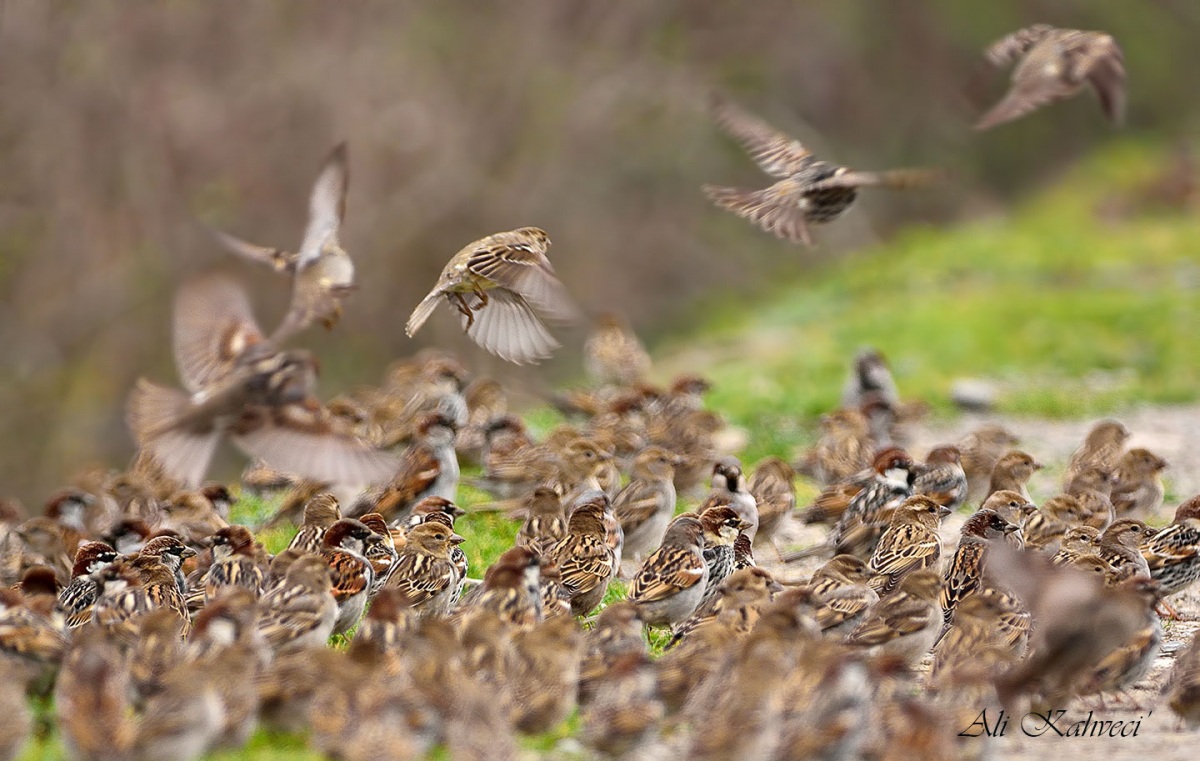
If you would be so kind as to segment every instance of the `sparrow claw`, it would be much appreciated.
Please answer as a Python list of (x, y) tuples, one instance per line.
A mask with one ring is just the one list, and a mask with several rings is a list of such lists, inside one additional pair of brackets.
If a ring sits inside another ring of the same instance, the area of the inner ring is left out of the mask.
[(474, 320), (473, 310), (467, 304), (465, 299), (461, 293), (455, 293), (454, 296), (457, 302), (457, 308), (467, 319), (466, 329), (468, 330), (472, 327)]

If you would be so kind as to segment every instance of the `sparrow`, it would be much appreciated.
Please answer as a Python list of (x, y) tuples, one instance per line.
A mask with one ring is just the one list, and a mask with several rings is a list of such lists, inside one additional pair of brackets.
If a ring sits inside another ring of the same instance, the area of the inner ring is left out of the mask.
[(567, 535), (567, 518), (559, 496), (551, 487), (537, 487), (526, 500), (526, 518), (518, 531), (515, 541), (517, 546), (526, 548), (539, 555), (545, 555), (553, 544)]
[(265, 574), (255, 559), (255, 538), (245, 526), (234, 525), (216, 532), (212, 540), (213, 562), (204, 578), (203, 599), (206, 604), (228, 587), (236, 587), (248, 590), (257, 599), (265, 582)]
[(314, 554), (300, 554), (290, 564), (282, 581), (264, 594), (259, 603), (258, 631), (276, 653), (288, 647), (302, 651), (308, 648), (324, 648), (326, 642), (334, 631), (339, 615), (339, 605), (335, 598), (330, 568), (322, 556)]
[(892, 593), (907, 575), (916, 570), (933, 567), (936, 571), (941, 551), (941, 544), (938, 532), (941, 518), (950, 513), (948, 508), (925, 496), (917, 495), (908, 498), (896, 509), (890, 525), (881, 537), (867, 565), (874, 575), (867, 583), (883, 597)]
[[(1058, 551), (1064, 534), (1071, 526), (1083, 524), (1086, 514), (1078, 499), (1068, 494), (1060, 494), (1047, 500), (1021, 523), (1021, 533), (1027, 547), (1051, 556)], [(1012, 493), (1014, 501), (1021, 502), (1025, 501), (1019, 495)], [(1008, 491), (999, 494), (1010, 494)]]
[(675, 509), (677, 493), (674, 483), (674, 470), (680, 459), (662, 447), (650, 446), (638, 453), (634, 459), (631, 480), (616, 496), (613, 502), (613, 512), (620, 523), (624, 538), (622, 555), (638, 564), (661, 543)]
[(148, 701), (138, 726), (133, 757), (139, 761), (169, 758), (185, 761), (194, 761), (216, 745), (224, 725), (224, 710), (217, 685), (227, 669), (215, 669), (213, 664), (206, 662), (189, 663), (184, 662), (179, 664), (164, 677), (162, 690)]
[(752, 541), (755, 539), (759, 524), (759, 516), (756, 498), (747, 488), (740, 463), (735, 457), (725, 456), (717, 459), (713, 467), (710, 497), (727, 498), (729, 504), (745, 524), (743, 528)]
[(262, 335), (251, 312), (248, 297), (237, 283), (219, 276), (208, 276), (185, 283), (175, 300), (175, 360), (187, 394), (140, 378), (129, 397), (127, 422), (139, 446), (153, 454), (169, 474), (192, 487), (201, 482), (221, 438), (228, 437), (246, 453), (284, 471), (316, 480), (355, 484), (386, 480), (396, 469), (396, 458), (336, 429), (331, 417), (314, 396), (317, 368), (315, 356), (300, 350), (281, 351)]
[(413, 609), (423, 615), (441, 616), (447, 614), (456, 602), (460, 588), (459, 574), (450, 557), (451, 550), (465, 540), (447, 526), (434, 520), (415, 527), (408, 532), (406, 545), (400, 552), (384, 588), (395, 590), (406, 598)]
[(137, 635), (128, 657), (128, 666), (139, 705), (163, 689), (163, 678), (171, 668), (181, 660), (182, 654), (181, 631), (183, 622), (167, 608), (157, 608), (137, 619)]
[[(1180, 592), (1192, 585), (1200, 576), (1200, 497), (1193, 497), (1178, 507), (1171, 523), (1143, 541), (1139, 549), (1147, 564), (1151, 577), (1160, 583), (1162, 597), (1166, 597)], [(1178, 614), (1164, 599), (1163, 606), (1173, 618), (1178, 618)]]
[(1183, 725), (1194, 731), (1200, 724), (1200, 633), (1193, 635), (1191, 641), (1177, 657), (1166, 682), (1164, 691), (1168, 705)]
[(272, 655), (266, 640), (258, 629), (259, 613), (258, 599), (248, 590), (238, 587), (228, 587), (214, 597), (196, 617), (192, 631), (182, 650), (183, 657), (192, 661), (219, 656), (233, 648), (245, 648), (253, 656), (251, 670), (256, 675), (270, 663)]
[(1019, 30), (992, 44), (984, 54), (993, 67), (1003, 66), (1021, 58), (1013, 72), (1011, 87), (1002, 100), (980, 118), (974, 129), (982, 131), (1022, 117), (1041, 107), (1071, 97), (1089, 85), (1096, 92), (1106, 117), (1117, 126), (1123, 121), (1126, 96), (1126, 75), (1122, 51), (1112, 36), (1102, 32), (1055, 28), (1046, 24), (1037, 24)]
[(289, 543), (287, 548), (310, 553), (319, 553), (322, 547), (325, 533), (331, 526), (343, 518), (337, 498), (327, 492), (320, 492), (313, 496), (304, 504), (303, 519), (299, 529)]
[(1000, 457), (1019, 443), (1018, 437), (1002, 426), (995, 424), (984, 424), (970, 433), (958, 442), (963, 467), (969, 487), (967, 500), (977, 504), (982, 502), (990, 482), (991, 474)]
[(708, 571), (705, 587), (699, 605), (704, 605), (715, 595), (719, 586), (735, 569), (735, 554), (734, 545), (738, 537), (744, 535), (744, 522), (724, 499), (710, 497), (700, 508), (699, 520), (702, 528), (702, 555)]
[(575, 318), (576, 309), (546, 255), (551, 240), (545, 231), (534, 226), (488, 236), (464, 246), (446, 265), (433, 289), (415, 308), (406, 325), (406, 334), (411, 338), (426, 321), (441, 300), (445, 300), (462, 315), (463, 327), (469, 337), (488, 352), (515, 364), (535, 363), (550, 356), (559, 345), (549, 332), (543, 321), (571, 321)]
[(941, 608), (938, 599), (941, 584), (937, 570), (925, 567), (907, 575), (893, 594), (882, 597), (867, 613), (864, 619), (846, 638), (847, 644), (860, 647), (869, 647), (877, 652), (889, 655), (907, 663), (918, 661), (932, 646), (942, 626)]
[(646, 652), (629, 650), (615, 657), (609, 667), (593, 686), (594, 696), (581, 711), (580, 742), (596, 752), (610, 758), (631, 758), (636, 751), (647, 746), (655, 735), (666, 712), (660, 698), (654, 663)]
[[(1095, 467), (1107, 475), (1115, 472), (1124, 451), (1124, 447), (1131, 435), (1128, 429), (1119, 421), (1108, 419), (1095, 423), (1088, 432), (1082, 445), (1073, 453), (1064, 472), (1063, 480), (1064, 486), (1068, 486), (1077, 475), (1086, 468)], [(1064, 488), (1070, 493), (1076, 493), (1073, 489)]]
[(747, 484), (747, 489), (756, 501), (759, 521), (758, 532), (752, 536), (752, 540), (774, 543), (774, 537), (779, 528), (794, 511), (796, 506), (795, 473), (789, 464), (777, 457), (768, 457), (760, 461), (756, 466)]
[(338, 613), (333, 630), (333, 634), (343, 634), (354, 626), (362, 616), (374, 581), (374, 570), (365, 555), (370, 544), (381, 542), (381, 538), (359, 521), (352, 519), (341, 519), (329, 527), (324, 534), (321, 554), (329, 568), (333, 596), (337, 604)]
[(618, 567), (616, 553), (607, 541), (608, 533), (605, 524), (605, 514), (609, 502), (597, 493), (596, 497), (577, 506), (568, 519), (567, 535), (549, 548), (547, 556), (560, 572), (563, 591), (570, 600), (572, 615), (586, 615), (600, 603)]
[(682, 642), (691, 634), (726, 614), (733, 633), (746, 634), (751, 630), (762, 609), (782, 587), (767, 570), (756, 568), (748, 568), (735, 571), (717, 587), (713, 596), (699, 606), (694, 614), (675, 628), (672, 638), (664, 648), (669, 650)]
[(622, 317), (614, 313), (603, 313), (597, 317), (591, 333), (585, 342), (583, 359), (585, 374), (597, 386), (630, 386), (643, 380), (650, 373), (651, 359), (643, 344)]
[(58, 608), (53, 573), (47, 566), (28, 570), (23, 581), (24, 591), (5, 603), (0, 612), (0, 661), (18, 668), (31, 694), (43, 696), (48, 694), (67, 648), (68, 634), (64, 618)]
[(543, 619), (543, 603), (540, 582), (542, 560), (539, 555), (525, 547), (514, 547), (502, 554), (486, 571), (482, 584), (462, 602), (471, 609), (486, 611), (507, 624), (523, 628), (532, 627)]
[[(840, 640), (856, 629), (880, 598), (879, 593), (870, 587), (866, 578), (861, 578), (857, 575), (842, 574), (830, 569), (828, 562), (819, 572), (821, 579), (814, 575), (811, 585), (816, 606), (814, 619), (824, 636)], [(854, 561), (862, 567), (864, 577), (871, 576), (869, 569), (859, 559), (849, 555), (835, 556), (832, 562), (840, 558)]]
[(60, 738), (66, 757), (76, 759), (130, 758), (137, 731), (137, 721), (131, 704), (132, 692), (129, 672), (123, 660), (119, 645), (102, 630), (95, 627), (82, 627), (74, 636), (55, 687), (54, 706)]
[(875, 448), (866, 417), (856, 408), (845, 408), (820, 416), (820, 435), (814, 449), (803, 457), (797, 468), (827, 486), (846, 480), (866, 469), (870, 468)]
[(741, 145), (760, 168), (778, 181), (766, 189), (754, 191), (708, 185), (703, 187), (705, 193), (717, 205), (750, 220), (765, 230), (788, 242), (812, 245), (810, 226), (835, 220), (852, 206), (861, 187), (913, 188), (931, 184), (939, 177), (935, 171), (910, 169), (881, 172), (856, 171), (817, 159), (803, 144), (779, 132), (765, 122), (721, 98), (714, 98), (710, 106), (711, 115), (718, 127)]
[(66, 626), (72, 630), (90, 621), (92, 608), (99, 594), (99, 587), (92, 575), (104, 569), (118, 558), (118, 553), (110, 546), (103, 542), (88, 542), (80, 546), (76, 554), (70, 583), (59, 593), (58, 602), (65, 618)]
[(352, 518), (370, 512), (379, 512), (389, 523), (406, 520), (414, 504), (427, 497), (439, 497), (452, 501), (456, 495), (460, 473), (454, 442), (457, 428), (453, 420), (443, 413), (428, 413), (418, 424), (416, 441), (402, 453), (399, 464), (390, 478), (381, 480), (381, 484), (368, 490), (356, 501), (348, 512)]
[[(1051, 562), (1056, 565), (1064, 565), (1073, 563), (1081, 555), (1100, 555), (1100, 531), (1092, 526), (1078, 525), (1069, 528), (1064, 532), (1059, 550), (1051, 558)], [(1111, 569), (1106, 559), (1104, 564)]]
[(992, 472), (985, 498), (998, 491), (1006, 490), (1018, 493), (1026, 500), (1030, 499), (1027, 485), (1034, 472), (1044, 467), (1030, 455), (1018, 450), (1011, 450), (1002, 455), (996, 464)]
[(392, 529), (379, 513), (368, 513), (360, 517), (360, 521), (378, 537), (378, 541), (370, 542), (364, 552), (364, 556), (372, 566), (373, 576), (373, 584), (370, 594), (372, 598), (379, 590), (390, 574), (394, 563), (398, 556), (398, 551), (396, 546), (394, 532), (403, 538), (403, 532), (397, 529)]
[(899, 392), (886, 357), (879, 351), (870, 347), (864, 347), (856, 354), (847, 378), (843, 386), (841, 402), (843, 410), (859, 410), (872, 399), (878, 399), (888, 407), (894, 409), (902, 406)]
[(981, 508), (966, 521), (960, 531), (959, 543), (954, 555), (946, 569), (940, 597), (945, 625), (950, 624), (961, 601), (981, 588), (988, 550), (993, 542), (1006, 540), (1007, 536), (1019, 530), (1018, 526), (1003, 517), (1000, 513), (988, 508)]
[(888, 520), (890, 513), (912, 494), (912, 485), (916, 475), (916, 465), (908, 455), (899, 449), (888, 449), (878, 454), (874, 460), (872, 478), (852, 499), (830, 533), (828, 544), (839, 554), (854, 549), (850, 554), (869, 557)]
[(341, 315), (341, 300), (356, 288), (355, 271), (352, 260), (340, 244), (339, 229), (344, 220), (349, 179), (347, 146), (344, 142), (336, 145), (325, 161), (310, 194), (307, 225), (299, 250), (293, 252), (251, 244), (225, 232), (209, 228), (218, 243), (233, 253), (291, 276), (293, 289), (290, 307), (280, 326), (272, 337), (272, 342), (278, 343), (303, 330), (315, 320), (322, 320), (327, 329), (332, 329)]
[(510, 719), (517, 730), (527, 734), (537, 734), (550, 731), (561, 724), (575, 708), (584, 635), (575, 619), (569, 616), (557, 616), (512, 634), (514, 662), (508, 686), (513, 699)]
[(945, 627), (934, 646), (929, 680), (931, 685), (940, 685), (954, 681), (954, 672), (973, 671), (981, 667), (989, 678), (993, 678), (1014, 664), (1022, 654), (1031, 628), (1029, 614), (1013, 596), (985, 587), (961, 597), (954, 610), (953, 622)]
[(1123, 641), (1096, 664), (1081, 684), (1079, 693), (1085, 695), (1124, 689), (1136, 683), (1146, 676), (1159, 652), (1164, 634), (1162, 624), (1155, 610), (1160, 598), (1161, 586), (1147, 576), (1137, 575), (1122, 582), (1117, 589), (1135, 596), (1142, 603), (1141, 618), (1131, 635)]
[(930, 451), (913, 484), (914, 494), (925, 495), (953, 511), (962, 506), (966, 501), (968, 488), (966, 475), (962, 464), (960, 451), (954, 446), (940, 446)]
[[(669, 626), (687, 619), (693, 614), (703, 598), (709, 576), (709, 568), (704, 558), (705, 532), (702, 520), (684, 516), (677, 519), (668, 527), (661, 546), (647, 558), (630, 584), (628, 599), (638, 606), (640, 619), (648, 626)], [(736, 514), (729, 510), (731, 520), (738, 520)]]
[(590, 630), (585, 633), (579, 680), (579, 704), (584, 707), (592, 700), (599, 685), (604, 681), (617, 659), (632, 653), (649, 654), (637, 605), (626, 600), (612, 602), (603, 608), (597, 616)]
[(1145, 517), (1153, 514), (1163, 505), (1164, 487), (1159, 474), (1169, 465), (1164, 459), (1143, 448), (1134, 448), (1124, 453), (1118, 462), (1114, 477), (1111, 498), (1117, 516), (1132, 515)]
[(1101, 534), (1099, 540), (1100, 544), (1098, 554), (1111, 565), (1120, 579), (1138, 576), (1150, 577), (1151, 573), (1140, 549), (1141, 545), (1154, 536), (1158, 531), (1148, 526), (1143, 522), (1135, 519), (1121, 519), (1108, 526)]

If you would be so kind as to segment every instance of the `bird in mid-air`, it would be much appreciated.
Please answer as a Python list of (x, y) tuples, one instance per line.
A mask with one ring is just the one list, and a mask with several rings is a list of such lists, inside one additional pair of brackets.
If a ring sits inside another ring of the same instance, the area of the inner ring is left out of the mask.
[(176, 364), (186, 392), (139, 379), (128, 401), (128, 424), (140, 448), (149, 452), (171, 476), (193, 487), (203, 479), (219, 441), (227, 435), (241, 450), (278, 470), (309, 479), (342, 484), (364, 484), (390, 479), (398, 466), (398, 456), (378, 450), (343, 428), (314, 396), (318, 360), (304, 350), (281, 350), (263, 335), (253, 317), (247, 295), (236, 282), (220, 276), (206, 276), (185, 283), (176, 298), (174, 320), (174, 348)]
[(443, 299), (461, 315), (464, 329), (472, 340), (487, 351), (516, 364), (534, 363), (549, 356), (559, 344), (550, 333), (544, 321), (568, 322), (576, 319), (577, 311), (546, 255), (551, 240), (545, 231), (535, 227), (525, 227), (488, 236), (464, 246), (446, 265), (434, 287), (414, 310), (406, 325), (406, 334), (411, 337), (417, 332)]
[(341, 314), (341, 300), (356, 287), (353, 261), (339, 243), (339, 228), (344, 220), (349, 179), (347, 146), (344, 142), (337, 145), (326, 159), (310, 194), (307, 226), (300, 246), (296, 252), (256, 245), (219, 230), (209, 228), (216, 240), (233, 253), (268, 266), (293, 278), (293, 293), (289, 310), (271, 340), (279, 343), (319, 319), (331, 330)]
[(984, 54), (992, 65), (999, 67), (1021, 58), (1013, 72), (1010, 89), (1001, 101), (985, 114), (975, 125), (976, 130), (985, 130), (1022, 117), (1043, 106), (1071, 97), (1089, 85), (1098, 95), (1104, 114), (1116, 125), (1123, 120), (1126, 98), (1126, 74), (1122, 51), (1112, 36), (1103, 32), (1056, 28), (1045, 24), (1038, 24), (1014, 32), (988, 47)]
[(702, 186), (704, 191), (717, 205), (752, 221), (765, 230), (789, 242), (812, 245), (811, 225), (833, 221), (847, 211), (857, 199), (859, 187), (911, 188), (929, 185), (944, 177), (941, 171), (924, 169), (904, 169), (875, 172), (858, 171), (820, 160), (800, 142), (776, 130), (764, 121), (723, 99), (715, 96), (711, 104), (712, 117), (719, 127), (742, 146), (763, 171), (779, 181), (759, 191), (709, 185)]

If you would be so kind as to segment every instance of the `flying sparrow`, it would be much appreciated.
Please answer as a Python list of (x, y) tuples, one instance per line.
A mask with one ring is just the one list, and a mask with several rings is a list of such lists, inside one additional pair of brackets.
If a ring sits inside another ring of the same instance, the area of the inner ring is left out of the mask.
[(247, 453), (285, 471), (324, 482), (358, 484), (386, 480), (395, 470), (395, 457), (336, 430), (330, 415), (315, 398), (316, 358), (300, 350), (279, 351), (257, 328), (245, 291), (232, 281), (214, 275), (185, 283), (175, 301), (175, 359), (187, 393), (139, 379), (129, 398), (128, 423), (140, 447), (149, 450), (171, 475), (194, 487), (203, 479), (219, 441), (226, 436)]
[(349, 177), (347, 146), (341, 142), (329, 154), (311, 191), (307, 225), (303, 239), (296, 253), (252, 244), (226, 233), (209, 228), (217, 241), (231, 252), (290, 276), (293, 284), (293, 294), (288, 313), (272, 338), (272, 342), (279, 343), (302, 330), (319, 318), (330, 330), (341, 315), (341, 300), (356, 288), (354, 264), (339, 242), (339, 229), (344, 220)]
[(1126, 75), (1122, 51), (1112, 36), (1102, 32), (1055, 28), (1046, 24), (1036, 24), (1013, 33), (991, 45), (984, 53), (993, 67), (1006, 65), (1019, 57), (1020, 61), (1013, 72), (1010, 90), (1000, 102), (979, 119), (974, 129), (983, 130), (1020, 118), (1041, 107), (1071, 97), (1089, 85), (1096, 93), (1105, 114), (1115, 125), (1123, 120), (1126, 95)]
[(803, 144), (784, 135), (760, 119), (720, 98), (714, 98), (711, 107), (712, 116), (718, 127), (740, 144), (763, 171), (779, 181), (765, 189), (756, 191), (706, 185), (703, 190), (717, 205), (746, 218), (786, 241), (813, 245), (809, 226), (835, 220), (852, 206), (861, 187), (911, 188), (931, 184), (939, 175), (929, 170), (896, 170), (885, 172), (860, 172), (819, 160)]
[(406, 326), (406, 334), (413, 337), (443, 298), (462, 315), (464, 329), (472, 340), (487, 351), (516, 364), (534, 363), (549, 356), (559, 344), (549, 333), (542, 319), (568, 321), (574, 318), (576, 310), (546, 255), (551, 240), (545, 231), (535, 227), (526, 227), (485, 237), (464, 247), (446, 265), (433, 289), (414, 310)]

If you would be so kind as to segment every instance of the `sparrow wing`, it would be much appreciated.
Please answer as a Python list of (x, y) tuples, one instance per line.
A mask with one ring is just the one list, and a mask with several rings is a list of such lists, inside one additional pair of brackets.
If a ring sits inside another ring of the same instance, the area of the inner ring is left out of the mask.
[(577, 318), (578, 311), (547, 257), (548, 244), (546, 240), (518, 230), (495, 234), (474, 245), (467, 259), (467, 267), (471, 272), (519, 295), (547, 319), (569, 323)]
[(780, 132), (764, 121), (720, 97), (715, 96), (710, 103), (710, 114), (717, 126), (741, 145), (748, 154), (765, 173), (776, 178), (786, 178), (805, 170), (814, 160), (812, 153), (800, 142)]
[(205, 391), (233, 372), (238, 360), (247, 349), (266, 340), (254, 318), (246, 291), (235, 281), (219, 274), (192, 279), (181, 288), (175, 299), (173, 343), (176, 363), (183, 387), (193, 394)]
[(998, 67), (1003, 66), (1026, 54), (1032, 47), (1054, 31), (1054, 27), (1046, 24), (1035, 24), (1012, 33), (992, 44), (985, 50), (984, 55), (991, 64)]
[(488, 291), (488, 303), (484, 307), (475, 296), (471, 308), (475, 315), (472, 322), (463, 314), (462, 321), (468, 336), (478, 345), (494, 355), (518, 365), (537, 362), (550, 356), (554, 349), (561, 345), (553, 337), (527, 301), (518, 293), (501, 288), (494, 288)]
[(266, 265), (279, 272), (294, 272), (296, 267), (297, 255), (281, 249), (262, 246), (250, 243), (233, 235), (202, 223), (206, 231), (225, 249), (246, 259)]
[(192, 408), (189, 398), (182, 391), (161, 386), (140, 378), (128, 398), (127, 423), (140, 448), (149, 451), (166, 472), (189, 487), (198, 487), (204, 476), (220, 439), (220, 431), (210, 423), (206, 426), (201, 423), (190, 425), (182, 424)]
[(1118, 125), (1123, 122), (1126, 100), (1126, 73), (1122, 51), (1112, 36), (1105, 34), (1091, 34), (1085, 43), (1068, 51), (1068, 61), (1081, 80), (1085, 78), (1099, 97), (1103, 111), (1110, 121)]
[(708, 576), (708, 568), (702, 557), (696, 553), (680, 547), (663, 547), (654, 552), (645, 562), (631, 584), (628, 598), (632, 601), (647, 603), (664, 599), (695, 586), (706, 584)]
[(846, 170), (842, 169), (831, 177), (811, 183), (804, 188), (807, 193), (839, 188), (880, 187), (896, 189), (904, 189), (928, 187), (946, 179), (946, 173), (940, 170), (926, 169), (903, 169), (874, 172)]
[(338, 231), (345, 217), (349, 177), (347, 143), (341, 142), (333, 149), (327, 158), (310, 194), (308, 219), (303, 241), (299, 249), (296, 267), (300, 271), (312, 264), (320, 255), (327, 242), (337, 242)]
[(811, 246), (812, 240), (804, 210), (799, 203), (807, 186), (794, 179), (784, 179), (769, 187), (755, 191), (720, 186), (704, 185), (702, 189), (716, 205), (751, 221), (764, 230), (786, 241)]

